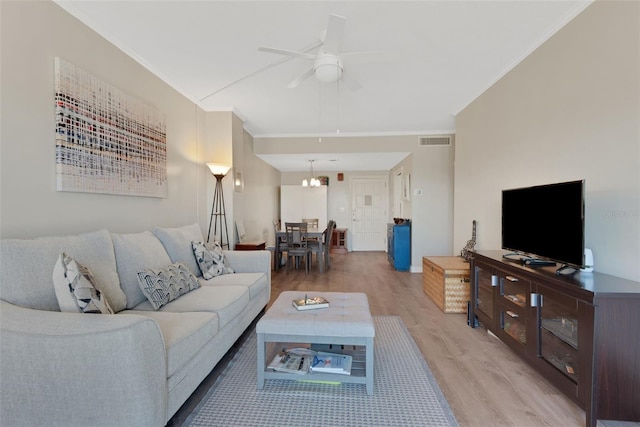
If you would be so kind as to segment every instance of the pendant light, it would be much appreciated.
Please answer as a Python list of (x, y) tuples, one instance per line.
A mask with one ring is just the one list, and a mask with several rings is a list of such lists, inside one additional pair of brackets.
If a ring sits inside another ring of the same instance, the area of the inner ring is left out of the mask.
[(305, 187), (317, 187), (321, 185), (320, 180), (314, 177), (313, 170), (313, 162), (316, 160), (309, 160), (310, 164), (310, 179), (305, 178), (302, 182), (302, 186)]

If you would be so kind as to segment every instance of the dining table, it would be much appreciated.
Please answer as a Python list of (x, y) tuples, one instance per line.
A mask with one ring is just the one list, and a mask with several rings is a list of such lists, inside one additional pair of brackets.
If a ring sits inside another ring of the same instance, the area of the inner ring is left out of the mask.
[[(316, 239), (319, 243), (319, 247), (317, 255), (317, 260), (318, 264), (319, 272), (324, 272), (324, 249), (323, 234), (324, 230), (317, 228), (307, 228), (307, 237), (311, 239)], [(276, 231), (276, 242), (286, 241), (286, 230), (280, 230)], [(278, 243), (275, 246), (275, 259), (279, 260), (281, 255)], [(281, 266), (276, 263), (275, 269), (278, 270)]]

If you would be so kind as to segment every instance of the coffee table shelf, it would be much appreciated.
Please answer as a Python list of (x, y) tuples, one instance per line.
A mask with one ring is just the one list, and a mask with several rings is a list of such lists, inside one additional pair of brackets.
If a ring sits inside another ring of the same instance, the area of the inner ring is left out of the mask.
[[(301, 380), (320, 381), (326, 381), (346, 383), (353, 383), (366, 384), (366, 346), (361, 346), (347, 345), (347, 346), (327, 344), (306, 344), (289, 342), (285, 343), (277, 342), (266, 342), (265, 356), (264, 379), (271, 379)], [(347, 354), (352, 356), (351, 375), (327, 373), (311, 372), (303, 375), (299, 374), (275, 371), (267, 369), (266, 366), (276, 355), (280, 351), (284, 348), (295, 348), (305, 347), (312, 350), (340, 354)]]

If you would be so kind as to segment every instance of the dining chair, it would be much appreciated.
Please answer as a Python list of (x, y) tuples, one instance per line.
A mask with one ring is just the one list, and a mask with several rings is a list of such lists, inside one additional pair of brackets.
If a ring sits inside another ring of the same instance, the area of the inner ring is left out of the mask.
[(333, 233), (336, 227), (336, 223), (334, 220), (330, 220), (327, 227), (326, 235), (324, 241), (324, 245), (323, 249), (324, 253), (324, 257), (325, 269), (329, 269), (331, 267), (330, 258), (330, 252)]
[(319, 225), (319, 219), (317, 218), (303, 218), (302, 221), (303, 222), (308, 224), (308, 228), (315, 229), (313, 228), (318, 229)]
[[(309, 229), (316, 229), (316, 231), (319, 227), (319, 219), (317, 218), (303, 218), (302, 221), (303, 223), (307, 223)], [(310, 242), (311, 241), (318, 241), (318, 237), (309, 237)]]
[(285, 226), (287, 241), (287, 272), (290, 271), (293, 261), (295, 261), (297, 266), (301, 260), (304, 261), (305, 267), (305, 272), (309, 273), (310, 255), (311, 253), (308, 245), (307, 230), (307, 223), (292, 223), (286, 222)]
[(311, 240), (307, 243), (312, 253), (315, 253), (318, 258), (321, 256), (323, 261), (325, 271), (330, 267), (329, 254), (332, 233), (335, 228), (335, 221), (331, 220), (327, 223), (327, 228), (323, 231), (321, 239), (322, 239), (322, 254), (320, 254), (320, 242)]
[(272, 222), (274, 229), (275, 243), (278, 255), (278, 257), (275, 261), (276, 265), (276, 269), (283, 265), (282, 263), (283, 257), (283, 253), (288, 252), (287, 240), (286, 235), (284, 236), (278, 237), (278, 232), (281, 231), (281, 220), (273, 220)]

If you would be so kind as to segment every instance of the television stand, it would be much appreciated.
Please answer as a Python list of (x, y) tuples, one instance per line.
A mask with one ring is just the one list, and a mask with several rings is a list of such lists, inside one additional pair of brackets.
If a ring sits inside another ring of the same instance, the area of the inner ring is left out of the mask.
[(585, 427), (596, 427), (597, 419), (640, 422), (640, 409), (638, 398), (640, 379), (640, 337), (636, 326), (640, 324), (640, 283), (596, 272), (556, 275), (554, 267), (533, 267), (503, 258), (504, 251), (473, 250), (470, 259), (470, 288), (471, 300), (469, 304), (468, 322), (471, 327), (481, 325), (496, 336), (560, 391), (574, 401), (585, 411)]

